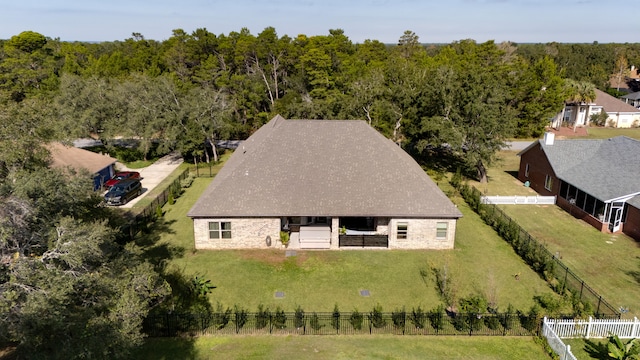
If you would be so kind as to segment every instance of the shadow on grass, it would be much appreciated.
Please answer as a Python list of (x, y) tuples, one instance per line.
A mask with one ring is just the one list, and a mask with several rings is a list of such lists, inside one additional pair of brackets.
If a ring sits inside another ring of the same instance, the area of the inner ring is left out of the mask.
[(585, 339), (585, 345), (584, 349), (587, 354), (593, 359), (601, 359), (603, 360), (610, 359), (608, 352), (606, 343), (600, 343), (589, 340), (590, 339)]
[(509, 174), (509, 175), (518, 180), (519, 180), (518, 177), (518, 171), (505, 171), (505, 173)]
[[(640, 285), (640, 271), (631, 271), (627, 272), (627, 275), (631, 276), (636, 282), (637, 283)], [(640, 257), (636, 257), (636, 259), (640, 260)]]
[(148, 360), (197, 359), (198, 355), (196, 350), (194, 338), (148, 338), (140, 348), (133, 352), (133, 358), (141, 360), (150, 359)]
[(148, 225), (147, 229), (136, 236), (135, 242), (143, 251), (143, 257), (152, 264), (161, 272), (165, 269), (166, 264), (175, 258), (183, 257), (186, 250), (182, 247), (164, 243), (158, 243), (161, 237), (160, 234), (176, 234), (171, 228), (171, 225), (176, 222), (176, 220), (166, 221), (163, 218)]

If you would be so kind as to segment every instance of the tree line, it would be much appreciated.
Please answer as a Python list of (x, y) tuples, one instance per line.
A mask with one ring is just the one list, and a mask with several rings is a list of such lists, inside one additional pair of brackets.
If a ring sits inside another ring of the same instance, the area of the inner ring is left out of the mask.
[(640, 44), (525, 44), (485, 42), (462, 40), (450, 44), (422, 45), (414, 32), (406, 31), (393, 46), (372, 39), (355, 44), (339, 29), (333, 29), (323, 36), (279, 36), (272, 26), (254, 36), (246, 29), (218, 35), (202, 28), (189, 33), (177, 28), (169, 39), (162, 41), (148, 40), (138, 33), (123, 41), (97, 43), (63, 42), (28, 30), (2, 42), (0, 49), (0, 108), (5, 117), (22, 118), (28, 123), (38, 116), (40, 136), (59, 139), (93, 136), (108, 141), (117, 136), (141, 138), (140, 149), (146, 155), (155, 141), (162, 150), (179, 150), (189, 159), (207, 155), (205, 145), (220, 139), (241, 139), (247, 137), (277, 113), (288, 118), (323, 119), (364, 119), (383, 134), (401, 144), (418, 157), (431, 155), (434, 150), (447, 151), (468, 171), (475, 172), (480, 179), (485, 178), (484, 169), (507, 138), (540, 136), (551, 117), (560, 111), (564, 100), (575, 98), (575, 83), (590, 83), (606, 91), (609, 77), (630, 64), (640, 63)]

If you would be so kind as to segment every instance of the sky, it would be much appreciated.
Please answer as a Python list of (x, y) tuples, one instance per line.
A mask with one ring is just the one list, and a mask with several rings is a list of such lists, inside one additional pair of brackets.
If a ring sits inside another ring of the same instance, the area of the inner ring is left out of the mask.
[(640, 22), (632, 2), (617, 0), (267, 0), (6, 0), (0, 0), (0, 39), (6, 39), (28, 30), (65, 41), (121, 41), (131, 37), (134, 32), (142, 34), (145, 38), (161, 41), (170, 38), (174, 29), (181, 29), (190, 33), (202, 27), (217, 35), (248, 28), (252, 34), (257, 35), (267, 27), (274, 27), (279, 36), (304, 34), (308, 36), (327, 35), (330, 29), (341, 29), (352, 42), (361, 43), (368, 39), (395, 44), (407, 29), (414, 32), (422, 43), (447, 43), (467, 39), (483, 42), (490, 40), (523, 43), (545, 43), (553, 41), (567, 43), (612, 43), (640, 43)]

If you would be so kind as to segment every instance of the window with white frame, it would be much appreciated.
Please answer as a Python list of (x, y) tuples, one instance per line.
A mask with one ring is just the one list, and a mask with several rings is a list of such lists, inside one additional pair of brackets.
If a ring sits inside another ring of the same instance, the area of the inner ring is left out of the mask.
[(551, 191), (553, 186), (553, 177), (549, 175), (546, 175), (545, 182), (545, 189)]
[(408, 225), (408, 223), (406, 222), (398, 222), (397, 225), (397, 239), (407, 239)]
[(439, 239), (444, 239), (447, 237), (448, 227), (448, 223), (446, 222), (439, 222), (437, 223), (436, 238)]
[(209, 239), (231, 239), (231, 222), (209, 222)]
[(525, 168), (525, 177), (527, 177), (528, 179), (529, 175), (529, 163), (526, 163)]

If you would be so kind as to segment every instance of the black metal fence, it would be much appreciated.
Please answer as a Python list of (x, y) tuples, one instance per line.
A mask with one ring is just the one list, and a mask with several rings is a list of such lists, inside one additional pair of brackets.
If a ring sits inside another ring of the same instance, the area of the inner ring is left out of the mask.
[(190, 169), (185, 169), (177, 178), (160, 193), (153, 197), (151, 203), (146, 206), (129, 221), (126, 225), (122, 227), (122, 233), (132, 239), (143, 229), (156, 218), (158, 209), (165, 205), (169, 201), (171, 197), (178, 197), (182, 191), (182, 181), (188, 177), (190, 173)]
[(245, 312), (237, 313), (195, 314), (185, 314), (169, 313), (161, 315), (150, 315), (142, 326), (149, 337), (166, 337), (212, 335), (216, 334), (227, 335), (239, 334), (243, 335), (266, 334), (329, 335), (356, 335), (381, 334), (408, 335), (527, 336), (538, 334), (540, 319), (520, 314), (474, 314), (424, 313), (417, 317), (411, 312), (373, 313), (343, 313), (339, 314), (329, 313), (249, 313)]
[(388, 247), (388, 235), (339, 235), (339, 246), (342, 247)]
[(478, 189), (465, 185), (459, 185), (460, 192), (471, 207), (475, 211), (507, 241), (511, 244), (519, 255), (535, 270), (546, 278), (558, 293), (564, 294), (566, 290), (570, 290), (573, 297), (584, 304), (586, 313), (592, 312), (598, 318), (620, 318), (621, 314), (600, 295), (590, 287), (554, 255), (541, 243), (534, 238), (515, 221), (508, 216), (504, 211), (494, 204), (482, 204), (480, 200), (481, 194)]

